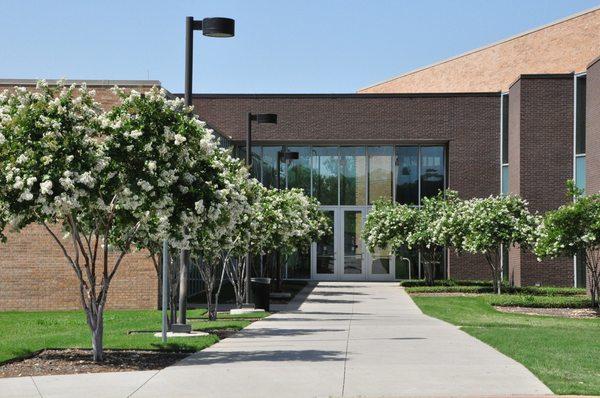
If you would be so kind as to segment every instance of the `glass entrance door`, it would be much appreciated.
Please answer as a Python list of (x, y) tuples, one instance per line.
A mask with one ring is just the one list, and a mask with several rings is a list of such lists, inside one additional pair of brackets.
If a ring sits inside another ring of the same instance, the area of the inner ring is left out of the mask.
[(365, 268), (365, 262), (366, 258), (365, 247), (361, 236), (365, 214), (364, 209), (342, 209), (342, 216), (341, 235), (343, 255), (342, 253), (340, 270), (341, 272), (341, 279), (348, 280), (364, 280), (366, 275)]
[(379, 281), (395, 279), (395, 260), (387, 250), (378, 250), (374, 253), (369, 253), (362, 238), (362, 231), (368, 210), (367, 206), (323, 206), (321, 209), (329, 219), (332, 227), (330, 233), (324, 236), (317, 242), (313, 242), (311, 254), (311, 278), (317, 280), (368, 280)]

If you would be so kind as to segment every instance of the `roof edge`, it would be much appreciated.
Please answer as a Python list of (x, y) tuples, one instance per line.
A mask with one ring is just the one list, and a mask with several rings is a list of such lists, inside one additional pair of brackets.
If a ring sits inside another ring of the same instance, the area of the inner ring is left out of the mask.
[(552, 26), (557, 25), (593, 12), (600, 11), (600, 6), (597, 6), (580, 12), (532, 29), (489, 44), (460, 54), (410, 71), (370, 85), (358, 89), (357, 92), (365, 90), (408, 76), (430, 68), (447, 63), (452, 61), (484, 50), (519, 38), (536, 32)]
[(530, 74), (522, 74), (518, 76), (518, 78), (509, 85), (509, 89), (519, 81), (527, 79), (573, 79), (575, 72), (571, 72), (567, 73), (562, 73)]
[[(161, 86), (161, 82), (158, 80), (118, 80), (78, 79), (65, 79), (65, 84), (80, 84), (85, 83), (89, 86), (112, 86), (116, 85), (121, 86)], [(23, 85), (27, 86), (32, 85), (36, 85), (39, 80), (46, 80), (47, 84), (54, 85), (61, 79), (0, 79), (0, 85)]]
[(599, 61), (600, 61), (600, 56), (599, 56), (594, 59), (586, 66), (586, 70), (593, 66), (593, 65)]
[[(242, 93), (221, 94), (217, 93), (200, 93), (192, 94), (192, 98), (246, 98), (250, 99), (273, 98), (296, 98), (300, 99), (305, 98), (360, 98), (364, 99), (371, 98), (406, 98), (459, 97), (495, 97), (501, 95), (500, 91), (492, 92), (471, 92), (441, 93), (368, 93), (364, 94), (354, 93), (341, 93), (337, 94), (333, 93), (295, 93), (291, 94), (279, 93), (254, 94)], [(183, 96), (183, 94), (177, 93), (173, 96)]]

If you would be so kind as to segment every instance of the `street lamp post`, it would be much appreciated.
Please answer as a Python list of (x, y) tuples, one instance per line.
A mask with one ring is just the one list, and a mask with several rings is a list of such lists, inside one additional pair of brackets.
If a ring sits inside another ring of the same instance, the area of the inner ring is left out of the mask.
[[(247, 115), (247, 125), (246, 148), (246, 164), (250, 171), (252, 166), (252, 122), (255, 122), (259, 124), (277, 124), (278, 121), (277, 114), (268, 113), (264, 114), (254, 114), (249, 112)], [(248, 252), (246, 259), (246, 267), (245, 290), (245, 304), (250, 305), (250, 292), (251, 270), (251, 254)]]
[[(228, 18), (216, 17), (197, 20), (190, 16), (187, 16), (186, 22), (185, 70), (184, 97), (185, 105), (192, 106), (193, 56), (193, 32), (197, 30), (201, 30), (204, 36), (222, 38), (234, 37), (235, 31), (235, 20)], [(183, 249), (180, 255), (180, 275), (179, 298), (179, 311), (177, 319), (177, 323), (172, 326), (173, 331), (184, 332), (191, 332), (191, 325), (187, 325), (186, 315), (187, 305), (187, 294), (189, 263), (189, 252)]]

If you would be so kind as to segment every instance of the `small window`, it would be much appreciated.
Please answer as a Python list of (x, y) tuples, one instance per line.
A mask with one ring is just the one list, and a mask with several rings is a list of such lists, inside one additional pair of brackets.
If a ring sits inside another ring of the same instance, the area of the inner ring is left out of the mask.
[(509, 136), (509, 94), (502, 94), (502, 118), (501, 125), (502, 131), (501, 135), (502, 145), (502, 164), (507, 164), (508, 162), (509, 148), (508, 144)]
[(586, 75), (576, 77), (576, 111), (575, 118), (576, 116), (575, 130), (575, 144), (576, 154), (584, 154), (586, 151), (586, 89)]

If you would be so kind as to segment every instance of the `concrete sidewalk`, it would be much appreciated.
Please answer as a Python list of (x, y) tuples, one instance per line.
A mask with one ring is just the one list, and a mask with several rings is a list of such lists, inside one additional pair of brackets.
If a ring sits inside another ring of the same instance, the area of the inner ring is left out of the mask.
[[(100, 374), (77, 376), (51, 376), (0, 380), (0, 397), (12, 396), (143, 397), (310, 397), (491, 396), (551, 394), (550, 390), (523, 366), (449, 324), (423, 315), (404, 291), (395, 283), (323, 282), (303, 290), (286, 311), (254, 323), (240, 333), (161, 371)], [(88, 385), (96, 386), (93, 391), (85, 391)]]

